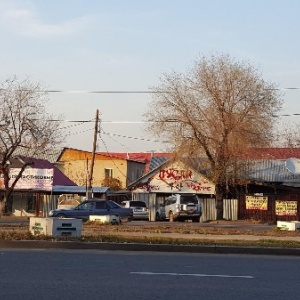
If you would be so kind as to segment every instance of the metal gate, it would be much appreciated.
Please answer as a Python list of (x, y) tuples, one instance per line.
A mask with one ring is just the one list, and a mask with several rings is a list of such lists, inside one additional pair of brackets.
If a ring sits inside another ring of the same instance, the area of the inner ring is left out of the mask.
[(238, 199), (223, 199), (223, 219), (228, 220), (238, 220)]

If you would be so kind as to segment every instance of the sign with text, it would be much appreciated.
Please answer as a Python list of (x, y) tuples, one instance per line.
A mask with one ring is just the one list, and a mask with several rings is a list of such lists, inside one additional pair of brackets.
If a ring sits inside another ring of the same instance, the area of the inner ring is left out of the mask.
[(210, 195), (215, 193), (215, 186), (212, 182), (202, 175), (196, 171), (188, 167), (181, 162), (175, 162), (159, 169), (156, 174), (153, 175), (148, 182), (140, 186), (136, 190), (136, 192), (144, 192), (167, 193), (173, 193), (178, 192), (185, 193), (206, 194)]
[(258, 196), (246, 196), (246, 209), (249, 210), (267, 210), (268, 204), (268, 197)]
[(297, 201), (286, 201), (276, 200), (275, 205), (275, 209), (276, 215), (281, 216), (285, 215), (290, 216), (296, 216), (297, 214)]
[[(35, 190), (40, 190), (51, 191), (53, 184), (53, 169), (41, 169), (29, 168), (25, 169), (18, 181), (14, 189)], [(21, 168), (11, 168), (9, 171), (9, 176), (10, 178), (9, 183), (10, 188), (14, 181), (20, 173)], [(4, 189), (4, 183), (3, 174), (1, 174), (0, 179), (0, 187)]]

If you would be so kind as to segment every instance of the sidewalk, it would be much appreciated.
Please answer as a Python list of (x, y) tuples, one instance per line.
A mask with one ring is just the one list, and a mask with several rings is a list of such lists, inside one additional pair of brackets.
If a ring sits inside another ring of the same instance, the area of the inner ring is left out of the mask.
[[(114, 236), (120, 236), (135, 237), (139, 238), (148, 237), (159, 238), (199, 240), (210, 242), (206, 245), (155, 244), (152, 242), (139, 243), (131, 242), (95, 242), (73, 241), (58, 241), (54, 238), (48, 241), (42, 240), (0, 240), (0, 248), (29, 249), (52, 249), (101, 250), (110, 251), (114, 250), (127, 251), (149, 251), (172, 252), (198, 253), (233, 254), (253, 254), (276, 255), (293, 255), (300, 256), (300, 248), (267, 247), (255, 246), (224, 246), (217, 243), (220, 241), (253, 241), (253, 242), (266, 240), (300, 242), (300, 235), (297, 231), (290, 234), (287, 232), (282, 232), (281, 236), (271, 236), (272, 230), (276, 228), (276, 225), (260, 224), (242, 220), (240, 221), (227, 221), (224, 220), (198, 224), (192, 223), (189, 225), (203, 228), (210, 227), (217, 228), (217, 230), (232, 228), (241, 229), (240, 234), (210, 234), (176, 233), (154, 232), (152, 227), (159, 226), (154, 222), (144, 223), (144, 231), (142, 231), (143, 226), (139, 226), (139, 222), (134, 223), (130, 222), (127, 227), (140, 227), (141, 231), (135, 231), (135, 228), (130, 231), (111, 231), (99, 230), (99, 235), (105, 236), (109, 235)], [(18, 224), (25, 229), (29, 221), (27, 217), (4, 217), (0, 219), (0, 225), (5, 225)], [(82, 229), (82, 235), (88, 235), (93, 232), (97, 235), (95, 228), (90, 228), (86, 227)], [(255, 234), (243, 234), (242, 230), (253, 230), (255, 228)], [(168, 223), (161, 223), (162, 228), (170, 226)], [(185, 223), (173, 223), (175, 227), (181, 226)], [(265, 234), (270, 230), (270, 235)]]
[(121, 236), (144, 237), (153, 237), (164, 238), (198, 240), (236, 240), (251, 241), (270, 240), (287, 241), (291, 241), (300, 242), (300, 236), (281, 236), (261, 235), (239, 234), (233, 235), (219, 234), (221, 235), (213, 234), (195, 234), (173, 233), (163, 233), (141, 232), (107, 232), (102, 235)]
[(245, 247), (233, 246), (211, 245), (180, 245), (158, 244), (153, 244), (147, 243), (143, 244), (137, 243), (116, 243), (94, 242), (80, 242), (72, 241), (68, 242), (60, 241), (45, 241), (35, 240), (37, 241), (29, 240), (21, 241), (13, 240), (0, 240), (0, 249), (15, 249), (24, 250), (29, 249), (29, 251), (37, 249), (57, 249), (80, 250), (116, 251), (158, 252), (179, 253), (191, 253), (198, 254), (202, 253), (211, 254), (232, 254), (261, 255), (300, 256), (300, 248), (289, 248), (267, 247)]

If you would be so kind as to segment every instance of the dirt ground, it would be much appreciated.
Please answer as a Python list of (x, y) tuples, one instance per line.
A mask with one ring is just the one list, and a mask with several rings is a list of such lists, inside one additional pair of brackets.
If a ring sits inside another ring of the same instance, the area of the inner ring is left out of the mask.
[[(192, 235), (190, 234), (209, 235), (247, 235), (271, 237), (300, 237), (299, 231), (284, 231), (280, 230), (274, 225), (260, 223), (249, 220), (231, 221), (222, 220), (220, 221), (213, 221), (205, 223), (179, 222), (169, 223), (171, 222), (158, 222), (136, 221), (123, 223), (119, 225), (102, 224), (98, 222), (89, 222), (83, 223), (82, 231), (82, 235), (103, 235), (107, 234), (118, 235), (118, 233), (136, 233), (140, 234), (144, 233), (157, 235), (162, 234), (173, 233)], [(9, 219), (4, 220), (3, 217), (0, 221), (0, 233), (5, 235), (14, 232), (24, 233), (29, 232), (29, 221), (25, 217), (23, 220), (17, 219), (16, 221)]]

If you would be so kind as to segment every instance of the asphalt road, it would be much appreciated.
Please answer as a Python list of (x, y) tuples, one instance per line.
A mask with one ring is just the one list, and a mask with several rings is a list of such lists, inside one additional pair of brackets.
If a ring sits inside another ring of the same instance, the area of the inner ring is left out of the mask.
[(193, 300), (206, 299), (238, 300), (269, 299), (275, 300), (284, 299), (300, 299), (300, 290), (298, 286), (300, 257), (240, 255), (225, 255), (135, 252), (115, 251), (111, 253), (107, 251), (85, 250), (22, 250), (0, 249), (1, 278), (0, 285), (1, 299), (6, 300), (42, 299), (49, 300), (62, 299), (66, 300), (89, 299), (150, 299), (179, 300), (186, 299)]

